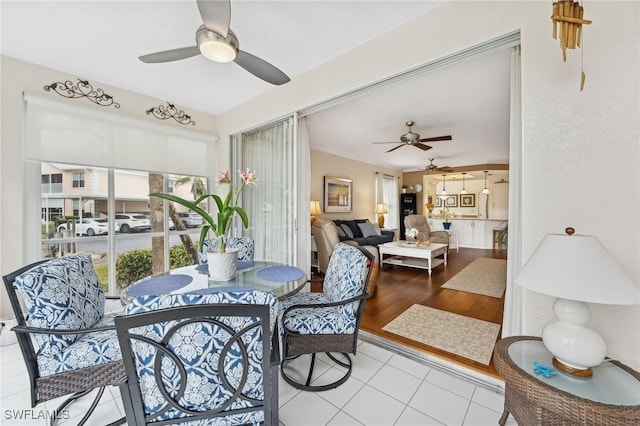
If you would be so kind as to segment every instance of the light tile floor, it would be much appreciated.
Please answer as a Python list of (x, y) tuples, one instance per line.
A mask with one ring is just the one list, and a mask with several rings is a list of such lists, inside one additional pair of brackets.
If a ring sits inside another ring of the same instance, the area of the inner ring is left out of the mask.
[[(335, 389), (316, 393), (299, 391), (289, 385), (280, 377), (279, 386), (280, 424), (286, 426), (322, 425), (341, 426), (359, 425), (372, 426), (474, 425), (479, 426), (496, 425), (501, 414), (504, 400), (502, 383), (492, 378), (386, 344), (378, 339), (363, 333), (354, 362), (352, 374), (347, 382)], [(0, 347), (0, 424), (10, 426), (47, 425), (49, 413), (61, 403), (62, 399), (44, 402), (31, 410), (27, 372), (17, 343)], [(102, 426), (125, 415), (118, 388), (111, 387), (106, 389), (100, 403), (86, 425)], [(87, 396), (69, 407), (68, 419), (59, 421), (60, 425), (76, 425), (92, 399)], [(317, 367), (317, 382), (328, 381), (342, 373), (338, 368), (330, 366), (326, 357), (318, 356)], [(305, 359), (293, 362), (294, 372), (302, 370)], [(507, 425), (516, 425), (510, 416)]]

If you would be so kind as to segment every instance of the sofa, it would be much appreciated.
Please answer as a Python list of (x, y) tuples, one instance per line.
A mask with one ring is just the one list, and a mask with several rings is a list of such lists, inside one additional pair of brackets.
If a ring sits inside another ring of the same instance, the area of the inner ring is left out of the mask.
[[(318, 258), (318, 270), (323, 273), (326, 272), (330, 257), (333, 252), (335, 246), (341, 241), (338, 233), (337, 226), (333, 221), (320, 219), (316, 219), (311, 228), (312, 233), (316, 247)], [(374, 255), (376, 264), (379, 264), (379, 258), (377, 246), (371, 245), (362, 245), (362, 247), (370, 252)], [(354, 240), (345, 240), (343, 243), (351, 245), (360, 245)]]
[[(394, 231), (379, 230), (376, 224), (371, 223), (368, 219), (356, 219), (354, 220), (333, 220), (333, 221), (337, 227), (338, 235), (341, 242), (354, 241), (360, 246), (371, 245), (376, 247), (381, 244), (393, 241), (394, 237)], [(377, 230), (381, 231), (379, 235), (377, 234)]]

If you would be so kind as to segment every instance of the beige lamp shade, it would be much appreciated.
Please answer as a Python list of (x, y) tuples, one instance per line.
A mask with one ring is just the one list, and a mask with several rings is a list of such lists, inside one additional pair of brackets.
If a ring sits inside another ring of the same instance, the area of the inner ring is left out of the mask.
[(310, 214), (313, 215), (321, 214), (322, 212), (320, 206), (320, 201), (318, 200), (311, 200), (310, 203)]
[(383, 228), (384, 226), (384, 214), (388, 214), (388, 205), (385, 203), (377, 203), (376, 205), (375, 212), (378, 216), (378, 224), (379, 228)]
[(388, 212), (388, 205), (385, 203), (377, 203), (376, 206), (375, 213), (378, 214), (387, 214)]

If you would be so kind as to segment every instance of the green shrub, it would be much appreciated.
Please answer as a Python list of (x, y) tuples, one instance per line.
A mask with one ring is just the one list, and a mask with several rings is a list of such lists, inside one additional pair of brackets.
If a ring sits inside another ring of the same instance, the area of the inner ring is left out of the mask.
[[(116, 263), (116, 281), (118, 288), (122, 289), (127, 287), (132, 283), (148, 276), (152, 274), (152, 253), (150, 249), (139, 249), (124, 253), (118, 256)], [(178, 245), (170, 248), (170, 265), (171, 269), (187, 266), (192, 264), (190, 257), (183, 245)]]
[(187, 251), (183, 245), (177, 245), (170, 248), (170, 261), (171, 269), (173, 269), (185, 266), (191, 265), (192, 261)]
[(125, 288), (132, 283), (147, 276), (151, 275), (152, 267), (152, 254), (150, 249), (136, 249), (119, 255), (116, 261), (116, 281), (118, 288)]

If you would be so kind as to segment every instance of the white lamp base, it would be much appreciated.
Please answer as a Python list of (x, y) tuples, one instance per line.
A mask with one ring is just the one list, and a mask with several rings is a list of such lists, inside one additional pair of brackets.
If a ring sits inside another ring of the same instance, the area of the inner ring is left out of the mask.
[(554, 365), (560, 370), (574, 375), (586, 377), (591, 376), (591, 367), (598, 365), (603, 361), (606, 355), (606, 345), (600, 334), (584, 326), (591, 320), (591, 315), (588, 307), (585, 303), (566, 299), (559, 298), (554, 302), (553, 309), (559, 321), (545, 325), (542, 332), (543, 343), (554, 356)]

